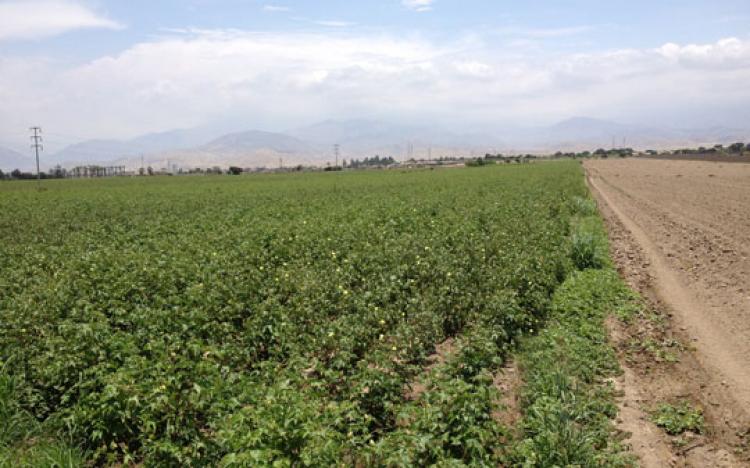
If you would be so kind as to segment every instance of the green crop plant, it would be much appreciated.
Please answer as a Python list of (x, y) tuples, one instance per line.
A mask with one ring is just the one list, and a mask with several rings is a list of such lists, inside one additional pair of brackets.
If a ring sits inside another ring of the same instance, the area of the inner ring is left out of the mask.
[[(403, 461), (444, 464), (497, 463), (505, 430), (492, 416), (496, 399), (490, 376), (522, 336), (540, 332), (553, 308), (553, 294), (571, 270), (570, 200), (587, 196), (579, 165), (568, 162), (469, 169), (253, 175), (242, 177), (168, 177), (46, 181), (43, 193), (22, 182), (0, 184), (0, 358), (15, 390), (3, 395), (3, 410), (11, 415), (1, 454), (10, 460), (32, 441), (47, 441), (73, 460), (93, 464), (143, 463), (148, 466), (357, 465)], [(423, 374), (429, 354), (446, 338), (456, 338), (456, 351), (436, 371), (418, 402), (405, 397), (412, 383)], [(39, 424), (33, 435), (22, 428), (33, 421)]]

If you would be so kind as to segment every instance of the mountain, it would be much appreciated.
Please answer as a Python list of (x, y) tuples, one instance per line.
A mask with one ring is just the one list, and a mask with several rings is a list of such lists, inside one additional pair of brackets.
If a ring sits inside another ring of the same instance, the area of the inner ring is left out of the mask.
[(404, 146), (409, 143), (413, 145), (454, 146), (462, 146), (483, 145), (493, 142), (495, 138), (482, 134), (466, 134), (456, 133), (452, 130), (432, 125), (402, 125), (379, 121), (356, 119), (354, 120), (329, 120), (304, 127), (291, 130), (287, 133), (305, 141), (309, 141), (322, 145), (328, 145), (339, 144), (343, 147), (356, 151), (369, 150), (382, 147)]
[(654, 128), (643, 126), (624, 124), (604, 120), (581, 117), (574, 117), (544, 129), (536, 138), (539, 144), (545, 144), (549, 147), (575, 147), (580, 148), (611, 147), (613, 142), (615, 146), (660, 146), (666, 142), (681, 138), (679, 132), (663, 128)]
[(276, 167), (281, 163), (287, 165), (303, 164), (308, 165), (318, 165), (323, 163), (322, 156), (331, 151), (325, 151), (313, 144), (285, 134), (254, 130), (230, 133), (195, 148), (168, 151), (152, 155), (147, 160), (158, 167), (166, 167), (173, 164), (185, 167), (207, 167), (218, 166), (225, 167), (231, 165), (243, 167)]
[(5, 147), (0, 147), (0, 169), (6, 172), (10, 172), (15, 169), (19, 169), (23, 171), (29, 171), (35, 168), (35, 159), (30, 157), (25, 156), (15, 151)]
[(415, 127), (401, 126), (385, 122), (365, 120), (350, 120), (344, 121), (329, 120), (308, 126), (291, 130), (286, 133), (301, 139), (323, 145), (329, 145), (338, 144), (355, 147), (389, 144), (406, 140), (414, 137), (421, 130)]
[(211, 141), (198, 149), (209, 152), (222, 153), (243, 153), (264, 150), (268, 150), (279, 153), (286, 153), (288, 154), (314, 152), (314, 148), (311, 144), (291, 136), (285, 134), (253, 130), (248, 131), (228, 134)]
[(499, 152), (510, 154), (590, 150), (614, 146), (626, 146), (638, 149), (661, 149), (704, 146), (750, 140), (750, 131), (718, 127), (696, 130), (626, 124), (594, 118), (574, 117), (549, 126), (527, 128), (499, 126), (487, 132), (462, 133), (449, 128), (432, 125), (404, 125), (388, 122), (362, 119), (325, 121), (279, 133), (251, 130), (222, 134), (216, 126), (148, 134), (131, 140), (92, 140), (73, 145), (45, 159), (68, 167), (77, 164), (101, 164), (124, 165), (130, 169), (140, 167), (142, 155), (146, 164), (158, 168), (177, 166), (186, 167), (236, 166), (247, 167), (277, 167), (280, 162), (286, 165), (324, 165), (334, 163), (333, 144), (340, 145), (340, 159), (361, 158), (374, 155), (391, 156), (397, 159), (460, 156), (470, 157)]
[(164, 151), (174, 149), (189, 148), (204, 144), (210, 141), (223, 133), (223, 132), (212, 127), (199, 127), (191, 129), (181, 129), (149, 134), (131, 140), (131, 143), (141, 146), (146, 153)]
[(515, 130), (504, 135), (505, 146), (520, 152), (545, 152), (581, 150), (592, 150), (598, 148), (610, 148), (613, 144), (617, 147), (625, 146), (640, 149), (668, 149), (682, 147), (712, 146), (716, 144), (747, 140), (750, 135), (750, 131), (720, 127), (704, 129), (680, 129), (658, 126), (634, 125), (584, 117), (574, 117), (550, 126)]
[(191, 148), (205, 143), (215, 137), (219, 133), (209, 128), (196, 128), (194, 129), (184, 129), (148, 134), (129, 140), (117, 140), (105, 139), (89, 140), (71, 145), (52, 155), (51, 159), (58, 161), (62, 164), (75, 164), (102, 163), (120, 159), (184, 148)]

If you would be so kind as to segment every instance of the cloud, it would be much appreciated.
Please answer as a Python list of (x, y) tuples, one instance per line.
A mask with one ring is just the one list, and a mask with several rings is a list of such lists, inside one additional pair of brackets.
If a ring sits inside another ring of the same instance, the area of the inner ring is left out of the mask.
[(733, 68), (750, 66), (750, 43), (736, 38), (725, 38), (713, 44), (693, 44), (682, 46), (672, 43), (666, 44), (658, 48), (656, 52), (671, 62), (678, 63), (691, 68), (720, 67), (726, 67)]
[(353, 22), (344, 21), (330, 20), (318, 20), (313, 22), (319, 26), (334, 27), (349, 27), (357, 24)]
[(549, 55), (542, 51), (521, 54), (474, 37), (438, 43), (418, 36), (373, 35), (340, 30), (323, 33), (263, 33), (233, 30), (189, 30), (137, 44), (117, 55), (102, 57), (82, 65), (63, 67), (58, 63), (37, 59), (0, 57), (0, 118), (6, 128), (27, 128), (29, 122), (38, 122), (61, 133), (81, 135), (84, 129), (103, 136), (126, 137), (149, 131), (194, 126), (219, 121), (241, 122), (243, 127), (279, 130), (328, 118), (368, 117), (395, 120), (441, 123), (466, 129), (491, 124), (548, 122), (580, 114), (633, 121), (655, 118), (670, 120), (703, 110), (717, 114), (726, 109), (750, 106), (750, 61), (748, 57), (749, 40), (730, 38), (708, 44), (683, 45), (669, 44), (653, 49), (620, 49), (585, 54)]
[(419, 12), (424, 12), (432, 10), (432, 4), (435, 3), (435, 0), (402, 0), (402, 4), (407, 8)]
[(0, 40), (38, 39), (58, 35), (70, 31), (80, 29), (123, 29), (122, 25), (101, 15), (78, 3), (68, 0), (13, 0), (0, 3)]
[(263, 6), (263, 10), (267, 12), (289, 12), (293, 10), (290, 7), (277, 5), (267, 4)]

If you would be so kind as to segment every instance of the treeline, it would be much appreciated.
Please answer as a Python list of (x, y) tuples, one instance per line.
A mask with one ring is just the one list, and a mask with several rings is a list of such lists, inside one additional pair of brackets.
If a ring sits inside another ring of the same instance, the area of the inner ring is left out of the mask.
[(696, 148), (685, 148), (673, 150), (671, 153), (677, 155), (700, 154), (730, 154), (741, 155), (746, 152), (750, 152), (750, 143), (746, 144), (743, 142), (736, 142), (725, 147), (724, 145), (718, 144), (708, 148), (703, 146)]
[(388, 166), (393, 165), (398, 163), (392, 156), (382, 157), (382, 158), (378, 155), (371, 158), (366, 157), (362, 160), (357, 159), (353, 159), (348, 162), (345, 159), (342, 166), (355, 169), (357, 168), (376, 167)]
[[(37, 174), (34, 172), (21, 171), (20, 169), (14, 169), (13, 171), (6, 173), (0, 170), (0, 180), (6, 179), (13, 180), (29, 180), (37, 178)], [(49, 171), (39, 173), (39, 178), (44, 179), (59, 179), (67, 177), (67, 171), (63, 168), (57, 165), (55, 168)]]

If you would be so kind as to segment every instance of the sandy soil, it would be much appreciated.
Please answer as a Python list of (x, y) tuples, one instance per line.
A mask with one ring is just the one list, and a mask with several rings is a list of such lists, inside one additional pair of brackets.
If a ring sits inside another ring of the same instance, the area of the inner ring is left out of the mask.
[[(620, 382), (628, 409), (621, 413), (623, 427), (633, 433), (633, 448), (641, 457), (644, 466), (749, 466), (747, 447), (750, 430), (750, 312), (750, 230), (750, 165), (697, 162), (625, 159), (585, 162), (590, 185), (597, 198), (608, 225), (614, 257), (623, 276), (650, 301), (654, 308), (667, 314), (663, 325), (657, 326), (647, 320), (613, 331), (613, 337), (619, 344), (627, 373)], [(694, 401), (705, 410), (707, 431), (694, 439), (674, 441), (662, 434), (655, 436), (646, 416), (649, 408), (661, 401), (684, 400)], [(644, 352), (638, 356), (628, 352), (639, 342), (676, 343), (678, 362), (658, 362)]]

